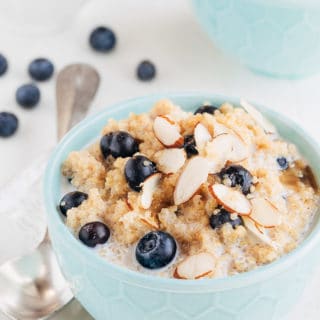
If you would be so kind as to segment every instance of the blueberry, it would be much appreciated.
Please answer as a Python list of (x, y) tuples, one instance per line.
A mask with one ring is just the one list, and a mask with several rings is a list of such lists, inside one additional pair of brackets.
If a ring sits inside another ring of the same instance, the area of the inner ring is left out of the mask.
[(89, 42), (92, 48), (97, 51), (102, 52), (107, 52), (111, 50), (115, 47), (116, 43), (116, 37), (113, 31), (109, 28), (103, 26), (99, 26), (92, 31), (90, 35)]
[(34, 107), (39, 103), (40, 97), (40, 91), (36, 85), (32, 84), (27, 84), (19, 87), (16, 92), (16, 100), (19, 105), (27, 109), (30, 109)]
[(8, 63), (6, 58), (1, 54), (0, 55), (0, 76), (6, 73), (6, 72), (8, 68)]
[(243, 167), (239, 165), (231, 165), (229, 166), (224, 168), (220, 171), (219, 176), (222, 180), (222, 181), (227, 178), (231, 181), (231, 187), (240, 186), (243, 194), (247, 194), (250, 193), (250, 190), (252, 183), (253, 178), (249, 171)]
[(150, 269), (156, 269), (161, 268), (169, 264), (174, 258), (176, 253), (177, 247), (176, 243), (173, 237), (169, 234), (165, 232), (161, 231), (152, 231), (147, 234), (138, 242), (135, 253), (137, 261), (144, 267)]
[(279, 157), (278, 159), (277, 157), (277, 162), (281, 170), (285, 170), (288, 169), (289, 165), (289, 164), (286, 158), (284, 157)]
[(222, 208), (219, 208), (219, 212), (218, 212), (215, 214), (211, 215), (210, 220), (210, 226), (214, 229), (220, 228), (221, 227), (226, 223), (230, 223), (234, 230), (237, 226), (242, 225), (243, 225), (243, 221), (241, 217), (239, 216), (238, 215), (235, 219), (231, 219), (231, 213), (226, 210)]
[(62, 214), (66, 216), (69, 209), (80, 206), (82, 203), (84, 201), (88, 199), (88, 195), (85, 193), (78, 191), (72, 191), (74, 192), (70, 192), (64, 195), (60, 202), (59, 207)]
[(144, 81), (148, 81), (153, 79), (154, 78), (156, 74), (156, 70), (155, 66), (152, 62), (145, 60), (138, 65), (137, 70), (137, 76), (140, 80)]
[(141, 183), (145, 181), (147, 177), (157, 172), (156, 164), (144, 156), (138, 155), (133, 157), (128, 160), (125, 166), (125, 177), (130, 187), (134, 190), (139, 192), (141, 189)]
[(17, 117), (13, 114), (8, 112), (0, 112), (0, 137), (8, 137), (13, 135), (16, 131), (18, 127), (18, 121)]
[(194, 112), (194, 114), (198, 114), (198, 113), (202, 114), (205, 113), (214, 114), (215, 111), (219, 109), (220, 108), (210, 105), (204, 105), (200, 107)]
[(54, 71), (54, 67), (52, 63), (52, 62), (47, 59), (43, 58), (39, 58), (32, 61), (29, 66), (28, 71), (31, 77), (35, 80), (40, 81), (44, 81), (50, 79)]
[(88, 223), (81, 227), (80, 231), (79, 232), (79, 240), (89, 247), (94, 247), (98, 244), (102, 244), (107, 242), (110, 236), (110, 230), (104, 223), (96, 221), (98, 222), (92, 222)]
[(131, 156), (139, 150), (139, 146), (137, 141), (128, 133), (123, 131), (115, 131), (117, 132), (112, 132), (102, 137), (100, 143), (100, 148), (103, 155), (105, 159), (111, 154), (114, 158), (121, 157), (127, 157)]
[(183, 148), (185, 149), (188, 158), (193, 157), (191, 156), (196, 155), (198, 154), (198, 150), (196, 148), (194, 137), (193, 135), (187, 135), (184, 137), (184, 141)]

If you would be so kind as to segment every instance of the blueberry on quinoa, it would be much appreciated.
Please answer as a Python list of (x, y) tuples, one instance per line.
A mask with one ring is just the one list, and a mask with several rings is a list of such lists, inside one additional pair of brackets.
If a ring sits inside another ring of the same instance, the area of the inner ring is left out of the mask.
[(138, 143), (128, 132), (122, 131), (112, 132), (107, 134), (101, 138), (100, 144), (100, 148), (103, 155), (105, 159), (111, 154), (114, 158), (123, 157), (128, 157), (139, 151), (139, 147)]
[(62, 214), (66, 216), (69, 209), (80, 206), (82, 203), (84, 201), (88, 199), (88, 195), (86, 193), (78, 191), (72, 191), (74, 192), (70, 192), (64, 195), (59, 204), (59, 207)]
[(231, 216), (230, 212), (229, 212), (223, 208), (219, 208), (217, 213), (211, 215), (210, 220), (210, 225), (213, 229), (217, 229), (222, 227), (225, 223), (230, 223), (234, 230), (237, 226), (242, 225), (243, 225), (243, 219), (239, 216), (237, 216), (233, 219)]
[(246, 169), (240, 165), (231, 165), (222, 169), (218, 174), (223, 184), (226, 179), (230, 180), (228, 182), (232, 188), (233, 187), (240, 186), (242, 193), (246, 195), (250, 193), (250, 189), (252, 185), (253, 178), (250, 172)]
[(279, 157), (278, 159), (277, 157), (277, 162), (281, 170), (285, 170), (288, 169), (289, 165), (288, 160), (284, 157)]
[(204, 105), (200, 107), (194, 112), (194, 114), (198, 114), (198, 113), (202, 114), (205, 113), (214, 114), (215, 111), (219, 109), (220, 108), (210, 105)]
[(138, 155), (133, 157), (128, 160), (125, 166), (125, 176), (126, 180), (131, 188), (136, 191), (140, 192), (142, 188), (141, 185), (147, 178), (153, 174), (158, 172), (156, 166), (157, 165), (146, 157), (141, 155)]
[(193, 135), (188, 135), (184, 136), (184, 142), (183, 147), (185, 150), (188, 158), (193, 157), (191, 156), (196, 155), (198, 154), (198, 150), (196, 148), (195, 140)]
[(174, 238), (169, 234), (165, 232), (161, 231), (152, 231), (147, 234), (142, 238), (138, 242), (135, 253), (137, 261), (144, 267), (150, 269), (158, 269), (164, 267), (170, 263), (174, 259), (177, 250), (177, 246)]
[(108, 227), (104, 223), (97, 221), (96, 222), (92, 222), (88, 223), (81, 227), (80, 231), (79, 232), (79, 240), (87, 246), (90, 247), (94, 247), (99, 244), (103, 244), (107, 242), (110, 236), (110, 231)]

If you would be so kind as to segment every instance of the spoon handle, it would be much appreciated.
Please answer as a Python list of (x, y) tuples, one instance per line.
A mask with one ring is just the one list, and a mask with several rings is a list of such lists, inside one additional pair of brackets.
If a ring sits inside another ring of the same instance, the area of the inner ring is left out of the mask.
[[(4, 186), (0, 188), (0, 218), (8, 224), (5, 229), (12, 228), (22, 234), (27, 241), (19, 240), (19, 246), (2, 255), (0, 263), (34, 249), (42, 241), (47, 242), (48, 238), (41, 200), (41, 182), (45, 169), (46, 164), (53, 148), (50, 148), (41, 153), (34, 159), (30, 165), (20, 172), (8, 183)], [(100, 77), (96, 70), (91, 66), (84, 64), (74, 64), (67, 66), (59, 72), (57, 79), (56, 91), (57, 99), (57, 129), (59, 139), (76, 123), (84, 117), (95, 94), (99, 86)], [(7, 233), (0, 232), (0, 243), (6, 243), (6, 239)]]
[(59, 72), (57, 79), (56, 86), (57, 114), (57, 125), (58, 141), (64, 136), (66, 132), (85, 117), (91, 102), (94, 97), (99, 86), (100, 78), (96, 70), (91, 66), (84, 64), (72, 64), (74, 65), (69, 65)]

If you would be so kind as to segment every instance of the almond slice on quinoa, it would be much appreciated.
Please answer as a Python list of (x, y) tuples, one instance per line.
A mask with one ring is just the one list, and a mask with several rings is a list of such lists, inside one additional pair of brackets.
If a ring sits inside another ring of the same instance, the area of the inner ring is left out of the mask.
[(153, 126), (153, 128), (155, 135), (160, 142), (165, 146), (170, 147), (179, 147), (182, 145), (184, 140), (182, 135), (180, 133), (180, 128), (176, 122), (172, 120), (167, 116), (161, 115), (163, 116), (157, 116), (154, 121)]
[(225, 143), (229, 143), (231, 147), (231, 151), (229, 155), (227, 155), (227, 161), (237, 162), (242, 161), (247, 158), (248, 158), (249, 154), (249, 148), (239, 136), (235, 134), (230, 134), (224, 138), (225, 142)]
[(209, 275), (214, 271), (215, 265), (215, 259), (213, 255), (206, 252), (202, 252), (188, 257), (178, 264), (174, 272), (174, 278), (181, 279), (199, 279)]
[(252, 209), (251, 213), (250, 218), (260, 226), (264, 227), (265, 228), (272, 228), (281, 224), (281, 216), (279, 210), (268, 200), (264, 198), (253, 198), (252, 200), (251, 198)]
[(198, 149), (202, 149), (206, 143), (207, 142), (213, 139), (210, 133), (206, 127), (201, 123), (198, 123), (195, 128), (194, 131), (194, 137), (196, 145), (196, 146)]
[(270, 133), (272, 134), (277, 133), (277, 131), (274, 125), (268, 120), (253, 106), (249, 103), (243, 99), (241, 99), (240, 102), (240, 104), (245, 110), (257, 123), (259, 125), (263, 128), (266, 133)]
[(207, 143), (205, 149), (207, 158), (218, 166), (213, 169), (219, 169), (223, 167), (227, 161), (233, 162), (237, 162), (245, 160), (249, 155), (249, 148), (237, 135), (229, 133), (224, 133), (214, 138), (212, 141)]
[(140, 221), (150, 228), (156, 230), (160, 229), (159, 228), (159, 227), (158, 223), (155, 220), (154, 218), (154, 221), (151, 221), (151, 219), (144, 218), (140, 218)]
[(208, 161), (200, 156), (197, 156), (190, 159), (187, 163), (180, 175), (176, 184), (174, 192), (174, 204), (177, 205), (181, 204), (189, 200), (197, 191), (201, 186), (207, 179), (209, 172), (209, 168)]
[(153, 195), (158, 185), (161, 178), (161, 173), (155, 173), (147, 178), (142, 184), (142, 191), (140, 199), (140, 201), (142, 208), (146, 209), (150, 208), (150, 207), (152, 203)]
[(157, 163), (157, 166), (160, 171), (166, 174), (175, 173), (184, 165), (186, 158), (186, 154), (184, 150), (184, 149), (175, 148), (171, 148), (169, 149), (164, 149), (157, 152), (154, 157)]
[(266, 232), (267, 231), (263, 228), (261, 228), (249, 217), (244, 216), (242, 218), (244, 222), (245, 227), (248, 229), (253, 236), (262, 242), (273, 247), (274, 247), (274, 243), (273, 242), (270, 238)]
[(247, 216), (251, 214), (252, 207), (250, 201), (241, 192), (234, 188), (229, 187), (222, 184), (214, 184), (209, 186), (209, 191), (212, 195), (218, 202), (221, 205), (227, 210), (232, 213), (236, 213), (242, 216)]
[(216, 136), (223, 134), (229, 133), (232, 131), (229, 128), (222, 124), (218, 122), (214, 119), (213, 124), (214, 137), (218, 137)]

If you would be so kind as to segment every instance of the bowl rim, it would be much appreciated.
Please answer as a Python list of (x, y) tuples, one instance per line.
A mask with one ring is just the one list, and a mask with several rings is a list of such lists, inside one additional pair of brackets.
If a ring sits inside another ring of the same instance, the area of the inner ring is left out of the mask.
[[(130, 284), (132, 285), (165, 291), (178, 292), (212, 292), (244, 287), (260, 282), (284, 272), (292, 266), (298, 264), (298, 261), (313, 249), (316, 244), (320, 242), (320, 224), (319, 220), (310, 233), (297, 248), (273, 262), (259, 267), (253, 270), (234, 275), (221, 278), (194, 280), (185, 281), (169, 278), (164, 278), (138, 272), (113, 264), (102, 258), (93, 250), (83, 245), (70, 231), (64, 223), (57, 211), (54, 194), (56, 194), (52, 187), (56, 173), (60, 171), (62, 161), (63, 153), (70, 143), (76, 139), (79, 132), (86, 130), (103, 118), (108, 119), (110, 114), (128, 109), (129, 105), (139, 102), (142, 104), (150, 103), (165, 98), (171, 99), (198, 98), (205, 102), (210, 96), (212, 101), (219, 100), (229, 102), (238, 107), (240, 99), (231, 96), (221, 95), (205, 91), (189, 91), (187, 92), (167, 92), (138, 97), (118, 102), (91, 115), (82, 121), (69, 131), (55, 148), (48, 162), (45, 173), (43, 187), (46, 212), (50, 221), (48, 224), (49, 234), (53, 227), (58, 231), (58, 235), (64, 238), (64, 241), (74, 248), (87, 259), (89, 263), (99, 267), (100, 270), (104, 269), (108, 270), (108, 276)], [(255, 107), (264, 113), (271, 114), (281, 117), (281, 121), (285, 122), (287, 127), (304, 136), (314, 145), (313, 151), (320, 160), (319, 144), (304, 131), (297, 123), (281, 114), (259, 104), (254, 103)]]

